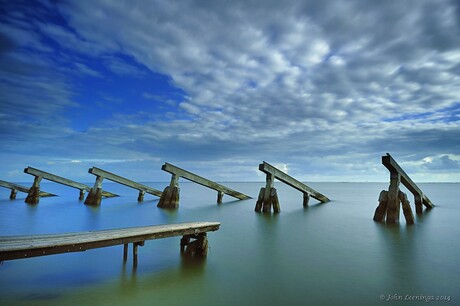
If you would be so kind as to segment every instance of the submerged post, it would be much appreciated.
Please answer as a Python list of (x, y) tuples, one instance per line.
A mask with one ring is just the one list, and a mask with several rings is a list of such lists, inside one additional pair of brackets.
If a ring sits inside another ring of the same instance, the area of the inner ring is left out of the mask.
[(274, 186), (274, 180), (275, 178), (288, 185), (302, 192), (303, 196), (303, 206), (307, 207), (309, 202), (310, 196), (318, 200), (322, 203), (325, 203), (329, 201), (327, 197), (290, 176), (271, 165), (265, 162), (261, 163), (258, 169), (266, 174), (266, 186), (261, 188), (255, 208), (255, 212), (262, 212), (267, 213), (271, 212), (272, 206), (274, 213), (280, 213), (280, 207), (277, 192)]
[(29, 191), (28, 195), (25, 200), (26, 203), (31, 204), (37, 204), (39, 203), (40, 187), (40, 183), (42, 179), (42, 176), (36, 176), (35, 175), (33, 184)]
[[(31, 189), (24, 186), (13, 183), (8, 182), (1, 180), (0, 181), (0, 186), (11, 190), (10, 197), (8, 197), (12, 200), (16, 199), (17, 193), (21, 192), (29, 194)], [(46, 197), (57, 196), (55, 195), (47, 192), (41, 191), (39, 191), (39, 197)]]
[(161, 208), (178, 208), (179, 204), (179, 194), (180, 190), (178, 181), (180, 177), (184, 178), (191, 181), (206, 187), (217, 191), (217, 203), (222, 203), (222, 199), (225, 193), (226, 194), (239, 199), (249, 199), (250, 197), (246, 195), (231, 189), (227, 187), (207, 179), (188, 171), (167, 163), (162, 166), (162, 170), (171, 173), (172, 175), (170, 184), (164, 190), (159, 202), (157, 206)]
[(414, 224), (414, 218), (410, 204), (406, 194), (400, 191), (399, 187), (401, 183), (413, 194), (415, 199), (416, 213), (418, 214), (422, 213), (422, 205), (425, 205), (429, 209), (433, 208), (434, 204), (426, 197), (420, 189), (410, 178), (392, 157), (387, 152), (387, 156), (382, 156), (382, 163), (390, 172), (390, 182), (388, 191), (381, 191), (379, 198), (379, 204), (375, 211), (373, 220), (379, 222), (386, 220), (386, 224), (393, 224), (399, 222), (400, 207), (403, 206), (403, 211), (407, 224)]
[(158, 204), (157, 203), (157, 207), (162, 208), (167, 208), (174, 209), (178, 208), (179, 204), (180, 190), (178, 181), (179, 177), (175, 174), (173, 172), (169, 186), (166, 187), (163, 192)]
[(91, 189), (84, 203), (84, 204), (91, 205), (100, 205), (102, 198), (102, 185), (103, 177), (97, 175), (96, 180), (94, 185)]

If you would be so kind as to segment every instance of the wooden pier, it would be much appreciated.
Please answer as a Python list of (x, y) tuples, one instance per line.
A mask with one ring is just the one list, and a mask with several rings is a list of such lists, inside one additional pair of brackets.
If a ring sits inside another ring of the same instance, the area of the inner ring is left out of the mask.
[[(82, 184), (59, 176), (40, 170), (30, 167), (24, 169), (25, 174), (26, 173), (34, 176), (34, 182), (32, 186), (29, 191), (28, 195), (25, 202), (31, 204), (35, 204), (39, 203), (40, 183), (42, 179), (48, 180), (74, 188), (79, 189), (79, 199), (82, 200), (84, 199), (84, 195), (86, 191), (90, 191), (92, 189), (88, 185)], [(119, 195), (117, 195), (106, 191), (102, 191), (102, 196), (107, 197), (115, 197)]]
[(386, 216), (386, 224), (399, 223), (400, 206), (403, 206), (403, 211), (407, 224), (414, 224), (414, 216), (406, 194), (399, 189), (400, 183), (401, 183), (414, 195), (415, 201), (416, 213), (421, 214), (423, 210), (422, 205), (425, 205), (429, 210), (435, 206), (415, 183), (411, 179), (393, 158), (387, 152), (387, 156), (382, 156), (382, 163), (390, 172), (390, 183), (388, 191), (384, 190), (380, 193), (379, 200), (379, 204), (375, 212), (373, 220), (380, 222), (384, 221)]
[(100, 205), (102, 197), (102, 183), (104, 178), (137, 190), (139, 191), (138, 200), (139, 202), (143, 201), (145, 193), (148, 193), (157, 196), (161, 198), (162, 192), (156, 189), (150, 187), (130, 180), (120, 176), (96, 167), (93, 167), (88, 170), (88, 172), (96, 176), (96, 181), (94, 187), (90, 191), (84, 203), (91, 205)]
[[(0, 186), (3, 187), (7, 188), (11, 190), (10, 197), (9, 197), (11, 200), (16, 199), (17, 193), (18, 191), (21, 192), (29, 194), (30, 190), (29, 188), (16, 184), (1, 180), (0, 181)], [(48, 197), (57, 196), (55, 195), (47, 192), (41, 191), (39, 193), (39, 197)]]
[(161, 208), (177, 208), (179, 204), (179, 196), (180, 190), (178, 181), (180, 177), (186, 179), (217, 191), (217, 203), (222, 203), (222, 199), (224, 194), (226, 194), (241, 200), (250, 199), (251, 197), (214, 182), (190, 172), (175, 166), (168, 163), (166, 163), (162, 166), (162, 170), (171, 173), (172, 177), (169, 185), (164, 190), (159, 202), (157, 206)]
[(323, 203), (331, 201), (325, 196), (278, 169), (264, 161), (262, 164), (259, 164), (259, 170), (266, 173), (266, 186), (261, 188), (255, 208), (255, 212), (271, 212), (272, 205), (275, 213), (281, 212), (276, 189), (274, 187), (274, 180), (275, 178), (288, 185), (302, 192), (303, 194), (303, 206), (307, 208), (310, 196)]
[(119, 245), (123, 244), (123, 260), (126, 261), (128, 256), (128, 244), (133, 243), (133, 266), (137, 265), (138, 246), (143, 246), (146, 240), (151, 240), (171, 237), (176, 236), (182, 236), (180, 247), (181, 251), (191, 255), (204, 256), (207, 254), (207, 232), (218, 230), (221, 224), (217, 222), (190, 222), (188, 223), (148, 226), (106, 230), (69, 233), (37, 235), (23, 236), (0, 236), (0, 261), (18, 259), (72, 252), (79, 252), (91, 249)]

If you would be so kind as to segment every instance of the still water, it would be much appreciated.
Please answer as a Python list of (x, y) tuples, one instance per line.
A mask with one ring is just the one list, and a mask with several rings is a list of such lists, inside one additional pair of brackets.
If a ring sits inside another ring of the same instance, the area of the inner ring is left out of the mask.
[[(137, 269), (132, 269), (131, 253), (125, 266), (122, 261), (123, 246), (90, 250), (86, 252), (64, 254), (3, 262), (0, 268), (0, 305), (396, 305), (460, 305), (460, 204), (460, 184), (420, 184), (422, 189), (437, 207), (416, 217), (416, 225), (407, 226), (401, 214), (399, 226), (387, 226), (372, 221), (380, 190), (388, 188), (386, 183), (314, 183), (308, 184), (333, 201), (322, 205), (311, 199), (309, 208), (302, 207), (302, 194), (281, 183), (276, 183), (282, 213), (275, 215), (254, 213), (255, 199), (239, 201), (224, 195), (224, 204), (216, 205), (217, 193), (200, 185), (180, 181), (181, 195), (179, 210), (173, 211), (163, 210), (156, 207), (159, 198), (146, 194), (144, 202), (138, 204), (136, 191), (114, 183), (104, 182), (104, 189), (122, 195), (117, 198), (103, 199), (101, 207), (90, 207), (77, 200), (79, 191), (50, 182), (42, 183), (41, 189), (61, 196), (41, 199), (38, 205), (32, 206), (24, 203), (25, 194), (18, 194), (18, 200), (9, 200), (9, 189), (0, 189), (0, 235), (15, 235), (82, 231), (195, 221), (221, 221), (221, 229), (208, 235), (210, 248), (206, 260), (181, 258), (179, 250), (180, 237), (148, 241), (139, 250), (139, 263)], [(263, 183), (225, 183), (229, 187), (256, 198)], [(167, 183), (147, 183), (162, 191)]]

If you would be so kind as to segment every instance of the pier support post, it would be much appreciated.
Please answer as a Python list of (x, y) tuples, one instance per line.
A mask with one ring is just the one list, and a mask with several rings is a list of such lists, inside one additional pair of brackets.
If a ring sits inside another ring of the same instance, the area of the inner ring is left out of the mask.
[(418, 194), (414, 196), (415, 200), (416, 214), (422, 214), (423, 212), (423, 205), (422, 207), (423, 199), (423, 194)]
[(103, 177), (97, 175), (96, 180), (94, 186), (90, 191), (84, 203), (88, 205), (99, 205), (101, 204), (102, 196), (102, 185)]
[(407, 224), (414, 224), (414, 216), (412, 210), (410, 206), (410, 203), (406, 194), (401, 191), (399, 191), (399, 199), (401, 202), (402, 207), (403, 209), (403, 213)]
[(308, 193), (304, 193), (303, 196), (303, 205), (304, 207), (308, 207), (308, 202), (309, 204), (310, 197)]
[(174, 209), (178, 208), (179, 204), (179, 196), (180, 190), (178, 180), (178, 178), (176, 174), (172, 174), (170, 185), (165, 188), (161, 196), (158, 204), (157, 207), (162, 208), (170, 208)]
[(263, 186), (260, 190), (258, 197), (258, 199), (256, 203), (255, 210), (257, 212), (261, 212), (263, 203), (263, 198), (265, 193), (265, 189)]
[(145, 241), (142, 241), (138, 242), (134, 242), (133, 245), (133, 266), (136, 267), (137, 267), (138, 263), (138, 246), (144, 246)]
[(8, 197), (12, 200), (16, 199), (17, 194), (17, 190), (15, 189), (11, 189), (10, 197)]
[(80, 201), (84, 200), (84, 198), (86, 191), (84, 189), (80, 189), (79, 192), (79, 199)]
[(33, 184), (29, 191), (28, 195), (25, 200), (26, 203), (31, 204), (37, 204), (39, 203), (40, 187), (40, 183), (42, 179), (42, 177), (40, 176), (35, 176)]
[(266, 180), (266, 186), (261, 188), (259, 194), (258, 199), (256, 203), (255, 210), (257, 212), (270, 213), (272, 206), (274, 213), (280, 213), (280, 207), (276, 189), (274, 187), (274, 177), (272, 173), (267, 173)]
[(123, 262), (126, 262), (128, 257), (128, 244), (124, 244), (123, 255)]
[(395, 172), (391, 172), (390, 177), (390, 183), (388, 193), (387, 209), (387, 213), (386, 224), (392, 224), (399, 223), (400, 204), (399, 193), (399, 188), (401, 177), (399, 173)]
[(384, 190), (382, 190), (379, 196), (379, 204), (375, 211), (374, 217), (373, 220), (379, 222), (383, 222), (385, 219), (387, 212), (387, 211), (388, 191)]
[(142, 202), (144, 199), (145, 192), (141, 190), (140, 189), (137, 201), (140, 202)]
[(224, 193), (222, 191), (218, 191), (217, 199), (217, 203), (220, 204), (221, 204), (223, 199)]
[[(208, 233), (204, 232), (196, 235), (187, 235), (183, 236), (180, 243), (181, 247), (181, 254), (186, 254), (184, 255), (203, 257), (207, 255), (208, 247), (208, 243), (207, 234)], [(191, 239), (196, 239), (192, 242)]]

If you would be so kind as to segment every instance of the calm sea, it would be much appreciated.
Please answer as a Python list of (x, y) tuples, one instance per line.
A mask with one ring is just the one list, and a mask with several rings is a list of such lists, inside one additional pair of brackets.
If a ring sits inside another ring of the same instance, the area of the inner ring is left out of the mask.
[[(383, 183), (314, 183), (308, 184), (333, 200), (323, 205), (311, 199), (309, 208), (302, 207), (302, 194), (281, 183), (275, 183), (281, 206), (280, 215), (254, 213), (255, 199), (239, 201), (224, 195), (224, 204), (216, 205), (217, 193), (200, 185), (180, 181), (181, 197), (179, 209), (173, 212), (156, 208), (158, 198), (146, 194), (144, 202), (138, 204), (136, 191), (114, 183), (104, 182), (104, 189), (120, 194), (119, 198), (103, 199), (101, 207), (88, 207), (78, 200), (78, 191), (64, 186), (49, 182), (42, 183), (42, 190), (61, 195), (53, 198), (42, 198), (38, 205), (31, 206), (24, 203), (25, 194), (18, 194), (18, 200), (9, 201), (9, 190), (0, 188), (0, 235), (13, 235), (70, 232), (195, 221), (221, 221), (221, 229), (208, 235), (210, 248), (206, 260), (180, 258), (179, 237), (148, 241), (139, 250), (139, 263), (137, 269), (133, 269), (130, 256), (128, 262), (123, 266), (121, 246), (90, 250), (86, 252), (64, 254), (3, 262), (0, 268), (0, 305), (359, 305), (460, 305), (460, 184), (420, 184), (421, 188), (437, 207), (416, 217), (416, 225), (407, 226), (401, 214), (399, 226), (387, 226), (372, 221), (380, 191), (388, 186)], [(225, 183), (229, 187), (256, 198), (263, 183)], [(146, 183), (162, 191), (166, 183)]]

